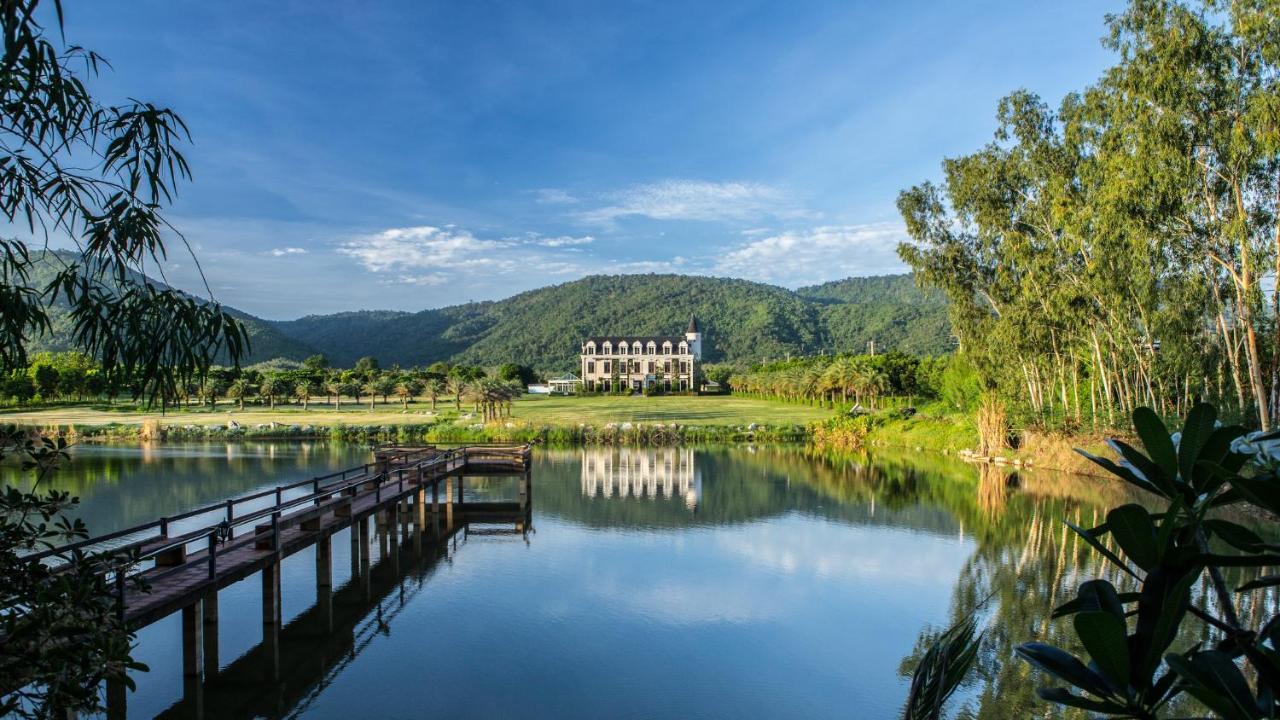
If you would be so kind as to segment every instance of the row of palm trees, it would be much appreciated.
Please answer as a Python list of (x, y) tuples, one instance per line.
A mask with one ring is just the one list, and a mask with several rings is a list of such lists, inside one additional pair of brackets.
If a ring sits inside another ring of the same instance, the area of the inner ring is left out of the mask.
[(875, 409), (878, 398), (893, 390), (889, 374), (870, 356), (836, 356), (810, 358), (757, 368), (733, 377), (734, 391), (755, 396), (805, 403), (853, 403)]
[(188, 404), (196, 402), (213, 408), (220, 398), (234, 401), (242, 411), (246, 402), (257, 400), (274, 410), (278, 403), (294, 400), (308, 411), (311, 402), (321, 398), (336, 409), (341, 408), (343, 398), (351, 398), (356, 405), (367, 399), (371, 411), (380, 397), (385, 405), (393, 395), (406, 410), (410, 402), (424, 396), (430, 401), (432, 411), (436, 410), (441, 398), (453, 402), (455, 409), (461, 411), (464, 400), (472, 402), (477, 412), (483, 411), (486, 421), (510, 414), (510, 404), (523, 393), (523, 386), (516, 382), (491, 378), (468, 379), (456, 376), (423, 378), (405, 377), (399, 378), (383, 375), (364, 382), (338, 377), (321, 381), (306, 379), (293, 382), (277, 377), (264, 377), (256, 384), (242, 377), (229, 382), (212, 377), (186, 388), (181, 400)]

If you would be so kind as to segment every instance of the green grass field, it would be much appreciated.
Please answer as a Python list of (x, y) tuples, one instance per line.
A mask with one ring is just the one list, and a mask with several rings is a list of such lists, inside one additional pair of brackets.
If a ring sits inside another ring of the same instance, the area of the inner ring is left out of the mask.
[[(468, 416), (472, 408), (464, 401), (460, 418), (450, 402), (441, 401), (433, 415), (428, 401), (410, 403), (407, 411), (395, 400), (386, 404), (378, 402), (372, 411), (367, 404), (344, 403), (338, 408), (314, 401), (306, 412), (298, 405), (277, 405), (276, 409), (247, 404), (243, 412), (232, 402), (220, 402), (216, 408), (190, 408), (166, 413), (97, 406), (75, 406), (0, 412), (0, 422), (39, 426), (138, 424), (153, 420), (165, 425), (220, 425), (234, 419), (242, 425), (276, 423), (320, 426), (345, 425), (388, 425), (453, 421), (472, 424), (478, 419)], [(581, 423), (600, 426), (610, 423), (678, 423), (684, 425), (802, 424), (828, 417), (832, 411), (815, 407), (731, 396), (592, 397), (527, 396), (513, 404), (512, 421), (528, 425), (575, 426)]]

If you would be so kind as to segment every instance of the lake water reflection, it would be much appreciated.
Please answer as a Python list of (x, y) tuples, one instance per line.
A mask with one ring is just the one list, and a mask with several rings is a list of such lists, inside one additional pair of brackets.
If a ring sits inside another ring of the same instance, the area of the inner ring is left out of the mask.
[[(887, 453), (829, 462), (791, 447), (537, 450), (534, 462), (532, 530), (526, 534), (484, 534), (478, 526), (439, 541), (409, 536), (396, 547), (375, 540), (368, 580), (350, 565), (348, 531), (334, 537), (333, 630), (318, 620), (312, 549), (284, 560), (280, 680), (262, 670), (259, 584), (249, 579), (220, 592), (219, 673), (197, 689), (182, 686), (178, 618), (168, 618), (140, 631), (136, 656), (151, 667), (128, 702), (130, 717), (195, 717), (198, 695), (205, 717), (683, 717), (895, 718), (915, 659), (931, 634), (985, 599), (993, 634), (975, 679), (955, 704), (968, 717), (1012, 718), (1031, 715), (1034, 680), (1023, 664), (1011, 660), (1012, 646), (1039, 634), (1065, 643), (1060, 623), (1048, 624), (1049, 610), (1085, 576), (1108, 574), (1059, 522), (1066, 516), (1088, 524), (1104, 507), (1124, 500), (1123, 490), (1111, 483), (970, 466), (939, 458)], [(151, 448), (84, 448), (52, 482), (84, 498), (83, 516), (96, 533), (367, 460), (366, 448), (317, 444), (247, 444), (239, 445), (168, 445)], [(468, 499), (511, 499), (515, 491), (511, 479), (468, 479)]]

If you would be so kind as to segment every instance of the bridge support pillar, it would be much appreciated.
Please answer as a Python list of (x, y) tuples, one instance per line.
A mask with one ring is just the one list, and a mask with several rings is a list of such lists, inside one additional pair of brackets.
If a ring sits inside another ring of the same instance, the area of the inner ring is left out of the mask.
[(368, 600), (371, 595), (370, 531), (367, 517), (360, 520), (358, 530), (361, 549), (360, 565), (358, 579), (362, 600)]
[(358, 577), (361, 553), (358, 526), (354, 523), (348, 527), (350, 538), (350, 576), (353, 580)]
[(446, 527), (452, 528), (454, 524), (454, 515), (455, 511), (454, 500), (454, 486), (452, 477), (447, 476), (441, 481), (445, 483), (445, 507)]
[(205, 677), (216, 675), (220, 670), (219, 645), (219, 607), (218, 592), (216, 588), (209, 591), (202, 600), (203, 609), (202, 613), (203, 629), (203, 650), (204, 672)]
[(529, 503), (530, 497), (530, 474), (526, 472), (520, 476), (518, 483), (518, 496), (519, 506), (522, 511), (526, 509)]
[(274, 679), (279, 677), (280, 669), (280, 654), (279, 635), (281, 623), (281, 563), (275, 562), (263, 568), (261, 573), (262, 579), (263, 645), (267, 676)]
[(182, 638), (183, 648), (182, 653), (184, 677), (199, 680), (203, 675), (204, 668), (203, 655), (204, 647), (203, 632), (204, 628), (203, 615), (203, 601), (199, 600), (181, 609)]
[(439, 505), (439, 499), (440, 481), (438, 478), (433, 481), (431, 486), (432, 502), (431, 512), (438, 515), (440, 510)]
[(332, 632), (333, 624), (332, 567), (332, 536), (324, 536), (316, 542), (316, 590), (317, 606), (321, 619), (322, 631), (326, 633)]

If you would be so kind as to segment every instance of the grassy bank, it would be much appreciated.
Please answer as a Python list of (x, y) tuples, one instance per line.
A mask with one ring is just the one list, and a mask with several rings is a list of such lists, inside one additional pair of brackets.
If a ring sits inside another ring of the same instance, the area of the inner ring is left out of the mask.
[(391, 403), (327, 405), (313, 403), (305, 410), (299, 405), (256, 406), (221, 403), (213, 407), (180, 408), (163, 414), (124, 406), (84, 405), (14, 411), (0, 414), (0, 421), (89, 438), (128, 440), (149, 439), (258, 439), (320, 438), (349, 441), (518, 442), (629, 444), (676, 444), (685, 442), (790, 441), (805, 439), (808, 423), (829, 417), (830, 410), (756, 399), (727, 396), (600, 397), (562, 397), (528, 396), (512, 404), (510, 416), (486, 424), (464, 400), (459, 409), (451, 402), (439, 402), (433, 411), (429, 402)]
[[(931, 403), (909, 412), (894, 410), (851, 417), (839, 417), (816, 423), (811, 428), (813, 441), (819, 448), (836, 452), (846, 452), (861, 448), (878, 446), (937, 452), (956, 456), (972, 456), (979, 441), (976, 421), (973, 414), (955, 411), (940, 403)], [(1011, 446), (993, 454), (990, 460), (999, 463), (1026, 465), (1085, 474), (1096, 474), (1098, 468), (1075, 452), (1076, 447), (1109, 457), (1111, 453), (1102, 434), (1054, 432), (1029, 429), (1016, 429), (1010, 433)]]

